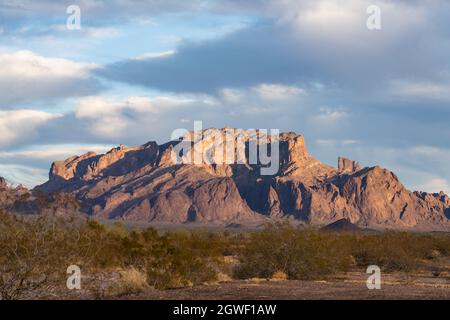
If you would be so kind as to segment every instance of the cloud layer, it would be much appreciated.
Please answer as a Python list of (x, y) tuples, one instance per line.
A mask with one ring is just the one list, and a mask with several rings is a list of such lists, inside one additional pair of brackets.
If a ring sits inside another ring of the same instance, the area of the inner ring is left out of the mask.
[(0, 109), (0, 147), (10, 146), (14, 143), (18, 143), (26, 139), (30, 139), (35, 135), (38, 128), (53, 119), (60, 117), (60, 115), (48, 113), (40, 111), (30, 110), (24, 110), (2, 111)]
[[(83, 30), (69, 35), (64, 28), (67, 3), (52, 1), (0, 1), (0, 134), (0, 174), (28, 181), (25, 176), (34, 170), (43, 178), (52, 158), (89, 149), (120, 144), (140, 144), (150, 140), (167, 141), (172, 131), (180, 127), (191, 129), (194, 120), (202, 120), (205, 127), (275, 128), (304, 134), (312, 152), (321, 160), (334, 165), (338, 155), (353, 157), (364, 165), (379, 163), (396, 171), (410, 188), (434, 191), (448, 189), (450, 178), (446, 165), (449, 161), (450, 75), (450, 5), (449, 1), (328, 0), (182, 1), (150, 0), (72, 1), (82, 8)], [(371, 4), (381, 8), (382, 29), (374, 32), (366, 28), (367, 8)]]
[(72, 96), (79, 96), (96, 92), (100, 87), (99, 83), (91, 76), (91, 72), (98, 67), (93, 64), (88, 64), (78, 63), (65, 59), (50, 58), (40, 56), (28, 51), (18, 51), (11, 53), (0, 53), (0, 65), (2, 66), (0, 70), (0, 106), (6, 108), (16, 105), (20, 105), (26, 102), (31, 102), (42, 99), (47, 99), (66, 98)]

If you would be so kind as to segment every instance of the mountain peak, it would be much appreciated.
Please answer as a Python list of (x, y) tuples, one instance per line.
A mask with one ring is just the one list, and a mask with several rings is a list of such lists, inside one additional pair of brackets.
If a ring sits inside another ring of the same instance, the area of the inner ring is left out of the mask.
[[(119, 146), (104, 154), (89, 153), (53, 163), (48, 182), (33, 191), (66, 192), (80, 201), (82, 211), (90, 215), (106, 218), (151, 222), (228, 224), (253, 225), (289, 218), (299, 222), (322, 226), (341, 220), (361, 227), (427, 230), (450, 230), (450, 200), (444, 195), (411, 192), (404, 187), (395, 174), (378, 166), (362, 169), (358, 163), (340, 156), (337, 167), (328, 166), (313, 157), (308, 151), (304, 137), (293, 132), (274, 134), (260, 130), (247, 131), (230, 128), (215, 129), (211, 128), (196, 132), (192, 131), (177, 140), (168, 142), (162, 145), (152, 142), (136, 147)], [(252, 149), (256, 144), (258, 152), (272, 150), (265, 155), (279, 168), (274, 174), (263, 175), (261, 170), (269, 165), (259, 159), (256, 163), (251, 157)], [(174, 162), (174, 154), (184, 157), (185, 162)], [(191, 162), (198, 154), (202, 155), (199, 162)], [(273, 151), (279, 151), (278, 159)]]

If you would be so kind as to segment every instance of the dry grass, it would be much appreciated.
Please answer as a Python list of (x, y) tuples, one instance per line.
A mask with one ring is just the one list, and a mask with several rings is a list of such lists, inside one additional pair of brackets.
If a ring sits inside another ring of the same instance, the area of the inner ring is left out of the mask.
[(272, 281), (283, 281), (288, 280), (288, 276), (285, 272), (281, 271), (278, 271), (274, 273), (271, 278)]
[(133, 294), (137, 294), (149, 289), (150, 287), (147, 282), (147, 278), (146, 273), (131, 266), (123, 270), (119, 271), (120, 278), (118, 279), (116, 284), (114, 288), (114, 294), (120, 296)]
[(231, 276), (229, 274), (221, 272), (220, 271), (217, 275), (217, 281), (215, 282), (219, 283), (223, 283), (230, 282), (233, 280)]

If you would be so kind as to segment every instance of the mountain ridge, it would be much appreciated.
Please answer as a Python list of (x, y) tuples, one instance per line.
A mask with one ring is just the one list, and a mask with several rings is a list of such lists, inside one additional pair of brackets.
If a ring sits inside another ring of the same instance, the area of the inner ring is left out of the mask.
[[(229, 225), (252, 225), (287, 219), (314, 226), (323, 226), (345, 219), (358, 227), (407, 230), (450, 231), (450, 198), (443, 193), (435, 194), (407, 190), (394, 173), (378, 166), (362, 168), (357, 162), (340, 157), (337, 168), (323, 164), (309, 153), (303, 136), (290, 132), (272, 136), (256, 131), (244, 137), (241, 145), (235, 136), (227, 136), (227, 129), (207, 129), (202, 131), (200, 140), (191, 139), (195, 132), (191, 132), (180, 138), (161, 145), (151, 142), (135, 147), (119, 146), (100, 156), (92, 152), (52, 163), (48, 181), (32, 191), (46, 194), (63, 193), (71, 196), (80, 204), (79, 211), (94, 217), (142, 222), (191, 223)], [(273, 175), (261, 175), (264, 165), (251, 163), (250, 149), (252, 143), (265, 147), (274, 141), (279, 145), (279, 170)], [(174, 152), (182, 143), (186, 143), (192, 147), (182, 155), (184, 160), (195, 159), (197, 150), (206, 152), (211, 160), (221, 159), (225, 161), (209, 163), (204, 156), (198, 164), (174, 163)], [(224, 143), (231, 143), (235, 152), (228, 160), (228, 153), (217, 152)], [(224, 140), (216, 140), (218, 131)]]

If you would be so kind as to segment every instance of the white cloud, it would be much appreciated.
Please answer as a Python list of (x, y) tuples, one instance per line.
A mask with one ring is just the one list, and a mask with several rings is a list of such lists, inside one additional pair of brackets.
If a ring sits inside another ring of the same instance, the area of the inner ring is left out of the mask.
[(194, 102), (194, 100), (190, 98), (166, 97), (162, 96), (154, 98), (151, 98), (143, 96), (134, 96), (124, 99), (112, 96), (91, 96), (91, 97), (80, 98), (76, 111), (76, 116), (79, 118), (98, 118), (104, 116), (108, 116), (115, 115), (126, 109), (144, 113), (158, 113), (165, 110), (184, 106)]
[(48, 179), (48, 170), (46, 169), (37, 168), (28, 166), (11, 164), (0, 164), (0, 176), (4, 177), (10, 182), (14, 184), (20, 183), (26, 187), (30, 188), (44, 182)]
[(82, 27), (81, 31), (82, 35), (85, 35), (94, 38), (104, 39), (109, 38), (113, 38), (118, 37), (123, 35), (121, 31), (119, 29), (110, 27)]
[(93, 128), (93, 130), (98, 136), (102, 137), (117, 138), (121, 136), (125, 132), (127, 128), (131, 127), (131, 122), (120, 114), (113, 114), (115, 115), (110, 115), (99, 118), (97, 118)]
[(57, 159), (65, 159), (71, 156), (83, 154), (89, 151), (92, 151), (98, 153), (103, 153), (111, 149), (113, 147), (109, 145), (78, 145), (57, 144), (53, 145), (38, 145), (31, 148), (26, 148), (21, 150), (11, 151), (0, 151), (0, 158), (5, 160), (17, 158), (25, 158), (39, 160), (44, 160), (53, 161)]
[[(77, 34), (84, 37), (88, 37), (101, 39), (105, 39), (118, 37), (124, 35), (120, 29), (111, 27), (99, 27), (81, 26), (81, 29), (74, 31), (74, 32), (67, 29), (67, 27), (64, 23), (63, 25), (54, 25), (48, 28), (50, 30), (46, 32), (45, 33), (45, 29), (43, 33), (47, 34), (51, 33), (49, 31), (55, 31), (59, 33), (65, 33), (70, 32), (73, 34)], [(22, 33), (28, 33), (32, 34), (36, 28), (35, 26), (26, 26), (19, 30)]]
[(368, 17), (366, 10), (371, 5), (378, 5), (381, 9), (382, 26), (389, 26), (389, 32), (383, 32), (384, 40), (389, 40), (403, 32), (411, 32), (411, 28), (428, 23), (427, 18), (427, 12), (439, 6), (439, 1), (432, 3), (426, 1), (422, 3), (415, 1), (365, 0), (348, 0), (344, 1), (336, 0), (274, 0), (265, 2), (265, 14), (273, 17), (283, 24), (290, 25), (295, 30), (294, 37), (301, 37), (306, 36), (316, 40), (325, 40), (336, 45), (342, 45), (355, 47), (367, 44), (370, 46), (374, 44), (372, 36), (371, 41), (367, 41), (367, 32), (366, 21)]
[[(345, 28), (349, 26), (356, 26), (360, 23), (365, 21), (364, 11), (365, 12), (364, 4), (360, 1), (357, 2), (353, 1), (346, 1), (345, 3), (326, 0), (319, 0), (306, 7), (302, 7), (299, 11), (295, 12), (295, 17), (292, 17), (298, 25), (299, 29), (303, 28), (307, 28), (315, 33), (320, 32)], [(365, 24), (361, 24), (362, 27)]]
[(268, 100), (283, 100), (292, 98), (301, 95), (305, 94), (305, 90), (301, 88), (294, 86), (289, 86), (278, 84), (260, 84), (252, 89), (262, 98)]
[[(97, 135), (101, 137), (119, 137), (131, 124), (129, 120), (121, 113), (128, 108), (132, 109), (135, 105), (126, 101), (118, 99), (114, 97), (102, 96), (97, 96), (93, 97), (81, 98), (75, 113), (76, 117), (80, 119), (90, 119), (93, 121), (91, 125), (92, 131)], [(137, 103), (138, 109), (142, 110), (147, 103), (148, 112), (152, 112), (150, 102), (143, 98), (133, 98), (141, 100)]]
[(438, 193), (442, 191), (447, 194), (450, 195), (450, 186), (449, 182), (445, 179), (441, 178), (432, 178), (428, 180), (421, 184), (421, 188), (422, 190), (426, 190), (433, 193)]
[(401, 80), (394, 80), (390, 82), (389, 88), (389, 92), (394, 96), (404, 98), (410, 98), (434, 100), (439, 100), (450, 101), (450, 83), (446, 82), (417, 81)]
[(79, 100), (78, 106), (75, 113), (77, 118), (100, 118), (100, 117), (116, 113), (122, 108), (124, 108), (126, 104), (124, 101), (120, 101), (112, 97), (102, 96), (94, 96), (90, 97), (86, 97)]
[(172, 56), (176, 54), (176, 51), (174, 50), (168, 50), (170, 51), (158, 52), (153, 52), (145, 53), (134, 58), (134, 60), (142, 60), (155, 59), (166, 58)]
[(326, 147), (333, 147), (333, 148), (345, 146), (355, 145), (359, 143), (359, 141), (358, 140), (348, 139), (339, 140), (331, 139), (319, 139), (315, 140), (316, 144)]
[(95, 66), (76, 63), (65, 59), (49, 58), (39, 56), (30, 51), (16, 51), (18, 52), (8, 54), (6, 53), (0, 55), (0, 62), (2, 66), (0, 70), (0, 78), (11, 77), (21, 78), (21, 80), (34, 79), (39, 79), (47, 77), (87, 77), (89, 69)]
[[(74, 2), (82, 8), (82, 13), (88, 16), (92, 19), (98, 19), (113, 18), (114, 21), (134, 20), (148, 17), (167, 12), (180, 12), (192, 9), (197, 9), (204, 2), (201, 0), (188, 1), (172, 0), (147, 0), (143, 1), (129, 0), (79, 0)], [(68, 3), (63, 1), (47, 0), (42, 0), (38, 1), (32, 0), (3, 0), (0, 6), (5, 9), (3, 14), (7, 16), (10, 14), (27, 16), (31, 13), (35, 16), (39, 17), (43, 15), (46, 17), (58, 16), (65, 13)]]
[(306, 95), (306, 91), (299, 87), (292, 85), (286, 85), (270, 83), (263, 83), (249, 88), (243, 88), (239, 89), (235, 88), (225, 88), (220, 91), (218, 97), (223, 103), (236, 104), (249, 103), (250, 101), (258, 103), (256, 104), (275, 102), (289, 102), (286, 100), (293, 100)]
[(25, 101), (32, 101), (36, 99), (43, 98), (64, 97), (77, 95), (87, 92), (92, 92), (96, 85), (95, 81), (91, 80), (91, 71), (99, 66), (75, 62), (66, 59), (54, 58), (50, 58), (37, 55), (30, 51), (18, 51), (11, 53), (0, 53), (0, 102), (4, 104)]
[(320, 108), (320, 113), (312, 116), (310, 117), (310, 121), (318, 125), (334, 125), (340, 123), (349, 117), (349, 113), (343, 110), (338, 109), (326, 108)]
[(62, 116), (57, 114), (40, 111), (30, 110), (11, 110), (9, 111), (0, 111), (0, 146), (7, 146), (20, 141), (36, 134), (36, 129), (51, 120)]
[(241, 102), (244, 97), (244, 95), (242, 91), (235, 89), (225, 88), (227, 89), (223, 89), (221, 93), (221, 98), (222, 98), (224, 102), (231, 103), (233, 104)]
[(418, 156), (422, 156), (436, 158), (446, 158), (450, 161), (450, 150), (436, 147), (432, 146), (422, 145), (418, 146), (416, 146), (412, 147), (408, 150), (411, 155)]
[[(144, 118), (153, 115), (166, 112), (170, 110), (190, 105), (197, 100), (191, 98), (173, 97), (160, 97), (152, 98), (141, 96), (134, 96), (125, 99), (111, 96), (94, 96), (80, 99), (75, 114), (78, 119), (90, 119), (92, 121), (92, 128), (93, 132), (101, 137), (120, 137), (127, 129), (136, 128), (135, 124)], [(130, 113), (136, 115), (130, 117)]]

